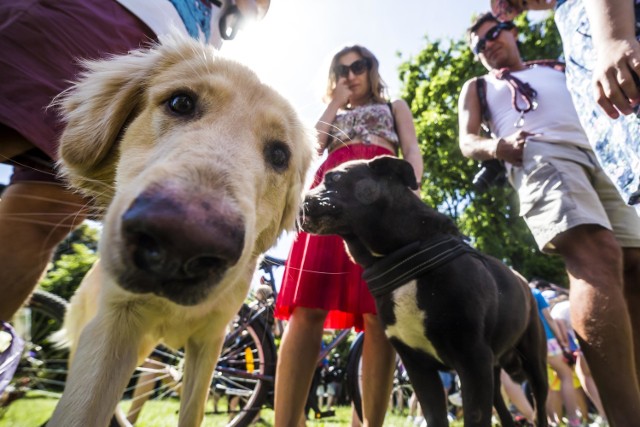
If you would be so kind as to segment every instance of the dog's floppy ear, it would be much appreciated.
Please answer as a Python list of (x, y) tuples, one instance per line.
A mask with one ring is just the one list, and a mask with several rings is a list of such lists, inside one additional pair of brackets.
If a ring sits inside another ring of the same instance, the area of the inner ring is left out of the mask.
[(139, 106), (143, 95), (144, 83), (149, 77), (156, 61), (150, 50), (141, 50), (104, 60), (84, 62), (85, 70), (80, 76), (79, 80), (55, 101), (54, 106), (59, 108), (66, 126), (60, 139), (59, 155), (62, 174), (68, 179), (72, 186), (104, 203), (111, 197), (118, 155), (116, 143), (123, 129)]
[(369, 162), (369, 166), (376, 174), (383, 175), (395, 175), (400, 179), (403, 184), (413, 190), (418, 189), (418, 185), (413, 168), (409, 162), (392, 156), (381, 156), (375, 158)]

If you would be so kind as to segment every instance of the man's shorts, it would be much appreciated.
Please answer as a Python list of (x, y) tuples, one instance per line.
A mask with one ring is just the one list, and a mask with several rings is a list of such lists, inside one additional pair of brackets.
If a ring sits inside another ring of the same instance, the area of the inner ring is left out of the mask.
[(520, 203), (520, 215), (523, 216), (539, 247), (544, 252), (552, 253), (556, 250), (551, 241), (559, 234), (577, 226), (587, 224), (596, 224), (612, 231), (622, 247), (640, 247), (640, 218), (634, 208), (625, 204), (614, 185), (600, 166), (592, 150), (567, 144), (551, 143), (531, 140), (526, 143), (523, 154), (523, 167), (511, 167), (510, 182), (518, 192)]

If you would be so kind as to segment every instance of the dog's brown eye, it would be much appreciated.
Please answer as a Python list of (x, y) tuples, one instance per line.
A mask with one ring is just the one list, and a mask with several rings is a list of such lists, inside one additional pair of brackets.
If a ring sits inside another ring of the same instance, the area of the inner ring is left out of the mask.
[(168, 105), (171, 111), (179, 115), (189, 115), (194, 112), (196, 103), (194, 97), (188, 94), (183, 93), (179, 93), (171, 96), (168, 101)]
[(288, 167), (291, 154), (289, 147), (281, 141), (271, 141), (267, 143), (264, 151), (264, 155), (267, 162), (270, 165), (278, 172), (284, 172)]

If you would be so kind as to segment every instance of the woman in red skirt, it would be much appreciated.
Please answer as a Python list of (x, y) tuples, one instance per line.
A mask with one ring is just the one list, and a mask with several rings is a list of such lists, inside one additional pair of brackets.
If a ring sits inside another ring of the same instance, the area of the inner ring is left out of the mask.
[[(318, 236), (300, 232), (292, 245), (276, 307), (276, 317), (289, 321), (280, 348), (275, 390), (275, 425), (279, 427), (304, 425), (303, 410), (320, 349), (323, 329), (342, 329), (354, 327), (366, 331), (363, 352), (363, 417), (368, 426), (382, 426), (392, 385), (395, 354), (376, 315), (374, 300), (361, 276), (363, 270), (348, 257), (342, 239), (336, 236)], [(370, 51), (363, 47), (356, 45), (342, 49), (333, 58), (329, 75), (327, 95), (328, 106), (316, 125), (319, 152), (328, 151), (328, 156), (315, 175), (313, 186), (317, 186), (327, 171), (344, 162), (356, 159), (369, 159), (382, 155), (394, 155), (401, 149), (404, 158), (412, 164), (418, 181), (422, 179), (423, 164), (409, 107), (402, 99), (390, 103), (383, 97), (385, 87), (378, 71), (378, 61)]]

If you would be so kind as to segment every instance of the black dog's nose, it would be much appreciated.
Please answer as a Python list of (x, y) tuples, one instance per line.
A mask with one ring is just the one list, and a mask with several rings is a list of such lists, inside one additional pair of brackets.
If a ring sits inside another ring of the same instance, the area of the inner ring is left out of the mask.
[(219, 274), (237, 262), (242, 254), (244, 240), (244, 229), (242, 221), (235, 215), (229, 213), (229, 209), (216, 209), (215, 203), (187, 203), (179, 197), (175, 198), (160, 191), (149, 191), (137, 197), (126, 212), (122, 216), (122, 231), (129, 259), (136, 268), (164, 281), (168, 280), (203, 279), (212, 274)]

